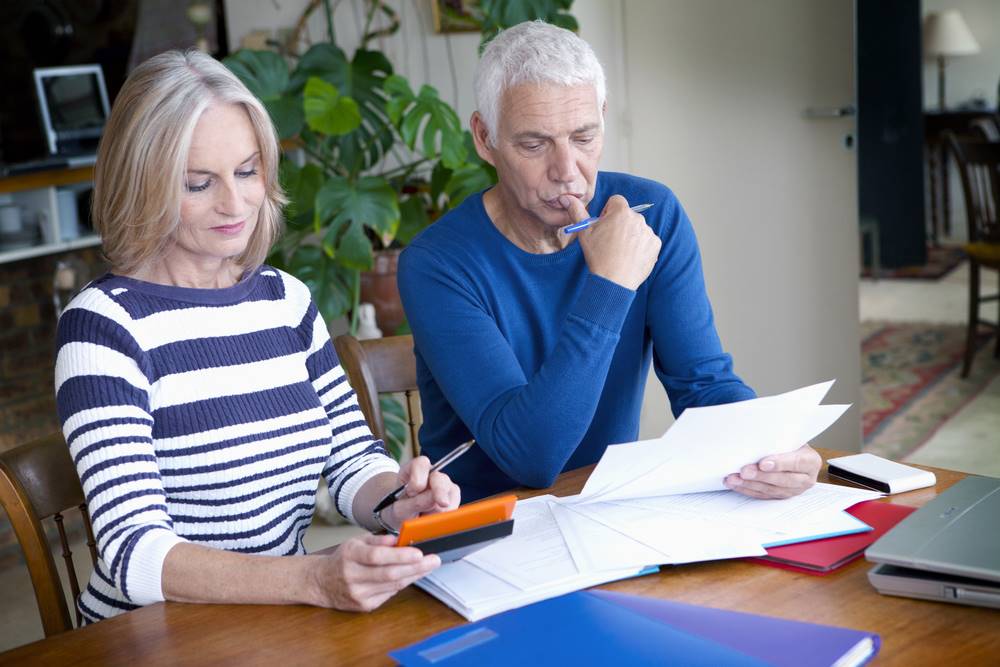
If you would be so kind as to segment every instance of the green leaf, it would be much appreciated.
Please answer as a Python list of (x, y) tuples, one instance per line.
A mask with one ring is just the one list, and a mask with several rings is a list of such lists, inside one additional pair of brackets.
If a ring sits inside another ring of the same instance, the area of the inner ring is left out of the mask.
[(361, 123), (361, 116), (356, 103), (353, 99), (340, 95), (335, 86), (317, 77), (310, 77), (305, 86), (303, 99), (305, 119), (310, 129), (329, 135), (336, 136), (346, 134), (356, 129)]
[(338, 137), (337, 142), (342, 162), (353, 175), (376, 164), (391, 148), (395, 140), (386, 108), (387, 95), (383, 88), (385, 81), (392, 73), (392, 66), (382, 53), (360, 49), (355, 52), (353, 60), (348, 61), (342, 50), (330, 42), (316, 45), (304, 54), (291, 78), (292, 89), (303, 89), (310, 76), (318, 77), (336, 87), (340, 94), (355, 100), (362, 119), (361, 125), (353, 132)]
[(371, 268), (373, 263), (373, 254), (372, 245), (365, 233), (363, 224), (358, 221), (352, 221), (340, 240), (337, 250), (337, 258), (339, 263), (351, 268), (361, 270), (367, 270)]
[(484, 24), (506, 28), (525, 21), (541, 20), (574, 30), (578, 27), (575, 19), (567, 13), (572, 4), (572, 0), (480, 0), (480, 4), (484, 17)]
[(394, 395), (383, 395), (379, 397), (385, 430), (385, 444), (391, 455), (398, 460), (401, 456), (405, 448), (406, 439), (408, 432), (408, 420), (405, 410), (399, 400)]
[(430, 184), (430, 193), (432, 201), (436, 204), (438, 201), (452, 175), (452, 170), (444, 166), (442, 162), (438, 161), (432, 170)]
[(401, 216), (399, 228), (395, 238), (401, 244), (406, 245), (421, 231), (430, 224), (426, 208), (427, 204), (420, 195), (416, 194), (400, 202), (400, 210)]
[(354, 182), (342, 177), (332, 177), (327, 180), (317, 194), (316, 199), (317, 210), (322, 226), (339, 230), (346, 222), (357, 222), (371, 229), (380, 235), (395, 235), (399, 225), (400, 213), (396, 192), (385, 179), (372, 176), (361, 178)]
[(496, 175), (494, 170), (487, 164), (480, 165), (466, 164), (453, 172), (445, 189), (449, 199), (449, 207), (454, 208), (468, 196), (491, 186), (496, 182)]
[(294, 227), (306, 227), (312, 222), (316, 195), (324, 181), (325, 176), (321, 168), (317, 164), (309, 163), (300, 168), (288, 160), (284, 160), (280, 163), (279, 170), (280, 181), (289, 199), (284, 211), (288, 224)]
[(449, 168), (457, 167), (466, 159), (467, 151), (463, 141), (463, 132), (459, 118), (450, 105), (440, 99), (435, 88), (427, 85), (422, 86), (418, 95), (414, 95), (405, 79), (394, 74), (386, 80), (385, 88), (390, 97), (387, 107), (390, 118), (394, 122), (407, 146), (413, 150), (419, 149), (425, 157), (434, 159), (440, 156), (441, 161)]
[(352, 272), (341, 266), (315, 245), (299, 246), (292, 254), (288, 263), (288, 271), (306, 284), (310, 289), (313, 299), (324, 319), (328, 322), (344, 315), (350, 306), (353, 291)]
[(288, 68), (283, 59), (276, 53), (268, 51), (241, 50), (223, 60), (224, 64), (239, 77), (252, 93), (262, 101), (270, 116), (280, 137), (284, 139), (297, 135), (301, 129), (304, 122), (301, 101), (291, 85)]

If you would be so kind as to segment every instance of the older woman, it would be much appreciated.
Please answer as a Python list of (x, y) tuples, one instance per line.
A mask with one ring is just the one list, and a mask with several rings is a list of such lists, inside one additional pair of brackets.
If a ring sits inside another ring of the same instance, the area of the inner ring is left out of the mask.
[(439, 557), (392, 546), (392, 537), (371, 535), (349, 540), (330, 554), (305, 556), (302, 538), (313, 514), (316, 479), (324, 477), (337, 509), (360, 526), (376, 529), (372, 508), (388, 491), (406, 482), (407, 495), (381, 514), (384, 521), (397, 525), (408, 516), (456, 507), (459, 489), (422, 456), (400, 469), (370, 432), (333, 351), (325, 325), (302, 282), (261, 262), (278, 233), (283, 198), (277, 179), (278, 146), (269, 117), (259, 101), (222, 65), (200, 52), (169, 52), (148, 60), (130, 75), (115, 103), (96, 162), (93, 216), (113, 271), (89, 284), (70, 304), (59, 323), (56, 387), (60, 419), (86, 495), (101, 558), (78, 604), (88, 622), (161, 600), (230, 603), (302, 603), (351, 610), (370, 610), (439, 565)]

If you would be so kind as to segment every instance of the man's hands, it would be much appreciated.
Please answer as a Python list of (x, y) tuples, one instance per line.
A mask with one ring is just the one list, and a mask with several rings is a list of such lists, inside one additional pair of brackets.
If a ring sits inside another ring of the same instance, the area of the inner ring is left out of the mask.
[(795, 451), (766, 457), (756, 464), (750, 464), (743, 467), (740, 472), (728, 475), (723, 482), (728, 488), (753, 498), (766, 499), (785, 498), (800, 494), (815, 484), (823, 460), (814, 449), (807, 444)]
[[(630, 210), (628, 202), (622, 196), (616, 195), (609, 199), (600, 216), (600, 220), (577, 234), (590, 272), (632, 290), (636, 290), (647, 278), (655, 265), (662, 242), (648, 225), (642, 215)], [(584, 220), (589, 216), (582, 202), (576, 197), (564, 195), (559, 198), (561, 204), (566, 207), (572, 221)]]
[(459, 506), (460, 498), (460, 489), (447, 475), (441, 472), (430, 473), (431, 464), (427, 456), (420, 456), (406, 463), (399, 472), (397, 486), (406, 484), (406, 489), (401, 497), (391, 506), (381, 513), (385, 521), (397, 529), (405, 519), (422, 514), (451, 510)]

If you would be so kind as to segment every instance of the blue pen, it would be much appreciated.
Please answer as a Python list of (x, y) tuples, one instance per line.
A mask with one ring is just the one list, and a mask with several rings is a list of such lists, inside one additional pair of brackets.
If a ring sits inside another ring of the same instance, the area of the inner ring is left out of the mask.
[[(580, 231), (588, 227), (598, 220), (600, 217), (590, 217), (581, 221), (574, 223), (562, 228), (561, 232), (568, 234)], [(633, 212), (642, 213), (654, 205), (651, 203), (644, 204), (641, 204), (630, 207)]]

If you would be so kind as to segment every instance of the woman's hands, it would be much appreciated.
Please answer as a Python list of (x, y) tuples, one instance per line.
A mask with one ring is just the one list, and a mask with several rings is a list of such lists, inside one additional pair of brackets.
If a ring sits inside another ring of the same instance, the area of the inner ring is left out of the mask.
[[(435, 555), (424, 556), (418, 549), (411, 547), (395, 547), (396, 537), (383, 535), (368, 535), (347, 540), (331, 553), (311, 557), (312, 604), (348, 611), (372, 611), (396, 593), (440, 566), (440, 558)], [(383, 522), (397, 529), (405, 519), (424, 514), (455, 509), (460, 503), (460, 488), (445, 474), (440, 472), (430, 473), (431, 464), (427, 457), (420, 456), (405, 464), (397, 474), (386, 473), (375, 477), (364, 485), (356, 497), (354, 510), (357, 520), (366, 524), (373, 523), (372, 508), (386, 495), (404, 484), (407, 488), (395, 503), (381, 512)]]
[(313, 579), (318, 599), (314, 602), (317, 606), (330, 607), (346, 611), (372, 611), (398, 592), (441, 565), (438, 555), (423, 555), (418, 549), (411, 547), (393, 547), (396, 537), (385, 535), (366, 535), (349, 539), (337, 547), (333, 554), (314, 556)]
[(420, 456), (405, 464), (400, 471), (394, 488), (405, 484), (406, 488), (401, 497), (392, 505), (382, 512), (383, 519), (397, 531), (403, 520), (423, 514), (445, 511), (457, 508), (460, 502), (460, 489), (444, 472), (430, 473), (431, 464), (427, 456)]

